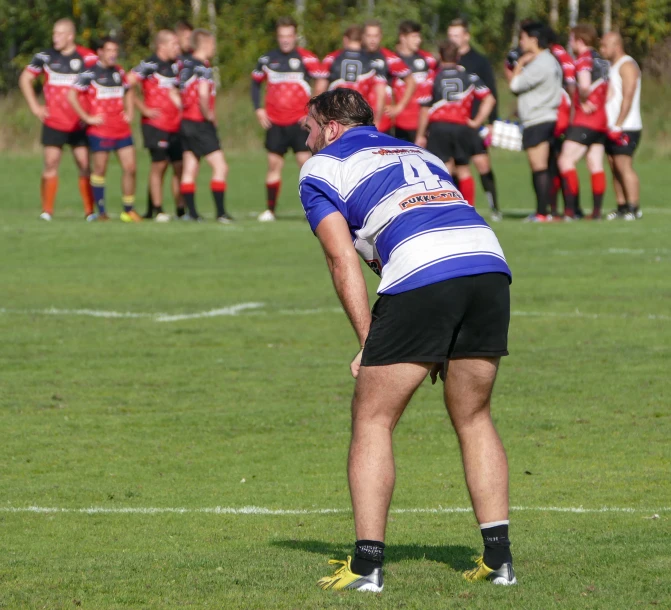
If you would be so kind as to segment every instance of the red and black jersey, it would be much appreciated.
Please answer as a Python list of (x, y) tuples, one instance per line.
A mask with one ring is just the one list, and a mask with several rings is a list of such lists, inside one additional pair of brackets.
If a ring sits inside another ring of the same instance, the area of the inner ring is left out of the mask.
[(178, 87), (179, 69), (176, 62), (160, 60), (155, 54), (137, 65), (133, 70), (142, 83), (145, 104), (148, 108), (157, 109), (161, 112), (158, 117), (154, 118), (143, 117), (142, 122), (153, 126), (168, 133), (177, 133), (180, 127), (181, 117), (181, 111), (174, 103), (170, 96), (170, 92)]
[(318, 57), (303, 48), (297, 48), (288, 53), (284, 53), (278, 49), (273, 50), (259, 59), (256, 67), (252, 73), (252, 79), (258, 84), (267, 81), (265, 100), (265, 106), (269, 120), (276, 125), (283, 126), (294, 125), (306, 116), (306, 105), (311, 95), (310, 79), (327, 78), (329, 74), (323, 69)]
[(73, 86), (77, 90), (83, 93), (82, 105), (88, 114), (95, 116), (104, 116), (102, 125), (87, 126), (87, 133), (94, 136), (113, 139), (122, 139), (131, 136), (131, 127), (125, 117), (124, 97), (129, 87), (124, 70), (120, 66), (104, 67), (99, 62), (95, 66), (79, 74)]
[(442, 122), (460, 124), (466, 124), (471, 117), (472, 106), (475, 100), (481, 100), (491, 93), (489, 89), (478, 75), (468, 73), (462, 66), (451, 66), (442, 68), (431, 76), (429, 81), (431, 85), (430, 94), (420, 100), (420, 104), (429, 108), (429, 122)]
[(571, 85), (575, 85), (576, 79), (576, 68), (572, 58), (563, 46), (558, 44), (553, 44), (550, 48), (553, 55), (561, 65), (563, 77), (563, 84), (565, 88)]
[(574, 99), (575, 111), (572, 125), (585, 127), (593, 130), (605, 132), (608, 130), (608, 122), (605, 108), (608, 90), (609, 62), (605, 60), (593, 49), (589, 49), (579, 56), (575, 61), (576, 76), (585, 71), (590, 72), (591, 84), (587, 101), (597, 108), (594, 112), (587, 113), (581, 107), (579, 91), (577, 87)]
[(329, 89), (346, 88), (356, 90), (366, 98), (372, 83), (387, 83), (383, 62), (374, 66), (365, 52), (350, 50), (338, 50), (327, 55), (322, 62), (324, 72), (328, 74)]
[(192, 57), (188, 61), (184, 62), (179, 74), (179, 84), (181, 93), (183, 109), (182, 114), (183, 119), (199, 122), (203, 122), (207, 120), (203, 115), (200, 104), (199, 93), (199, 87), (201, 82), (206, 82), (209, 90), (209, 109), (214, 111), (216, 94), (216, 86), (213, 71), (208, 62), (203, 62)]
[(45, 74), (45, 82), (43, 88), (48, 115), (45, 121), (46, 126), (62, 131), (70, 132), (82, 129), (83, 125), (78, 116), (67, 100), (67, 92), (73, 85), (78, 76), (83, 70), (96, 64), (97, 56), (91, 50), (77, 45), (75, 52), (66, 56), (52, 48), (36, 54), (26, 69), (36, 75)]
[[(417, 130), (420, 108), (419, 100), (431, 95), (430, 75), (435, 70), (437, 62), (433, 55), (420, 49), (417, 53), (408, 56), (398, 55), (410, 69), (417, 84), (417, 87), (410, 101), (404, 110), (396, 117), (395, 122), (397, 126), (405, 130)], [(403, 98), (406, 86), (405, 81), (401, 78), (395, 77), (392, 82), (392, 86), (394, 97), (397, 102)]]
[[(377, 51), (372, 53), (366, 53), (371, 64), (377, 66), (384, 72), (387, 82), (386, 103), (391, 105), (392, 99), (392, 81), (406, 78), (411, 74), (411, 70), (401, 58), (395, 53), (385, 48), (382, 48)], [(391, 119), (383, 115), (378, 126), (378, 130), (385, 132), (391, 128), (392, 124)], [(368, 90), (367, 100), (372, 108), (376, 109), (377, 99), (374, 87), (370, 86)]]

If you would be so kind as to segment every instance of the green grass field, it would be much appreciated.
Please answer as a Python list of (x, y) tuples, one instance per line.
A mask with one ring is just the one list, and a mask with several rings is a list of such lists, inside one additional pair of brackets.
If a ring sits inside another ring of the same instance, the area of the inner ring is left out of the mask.
[[(671, 174), (664, 160), (641, 162), (644, 220), (634, 223), (522, 224), (517, 217), (533, 208), (530, 175), (521, 156), (495, 154), (495, 168), (506, 220), (495, 227), (514, 273), (510, 357), (504, 360), (495, 392), (494, 414), (509, 455), (511, 475), (511, 536), (520, 586), (509, 589), (464, 583), (460, 575), (481, 547), (479, 532), (468, 505), (456, 441), (441, 404), (440, 391), (426, 382), (410, 405), (396, 432), (398, 479), (388, 537), (385, 592), (379, 596), (319, 591), (314, 582), (330, 570), (326, 560), (350, 553), (354, 538), (345, 471), (352, 383), (347, 366), (358, 346), (333, 292), (319, 246), (301, 215), (293, 163), (288, 164), (277, 224), (260, 225), (253, 216), (263, 208), (263, 155), (230, 155), (229, 208), (239, 222), (231, 225), (84, 223), (71, 162), (65, 163), (54, 222), (38, 221), (39, 157), (1, 156), (0, 241), (0, 332), (0, 608), (215, 608), (220, 609), (413, 608), (548, 609), (671, 607), (671, 448), (671, 306)], [(108, 178), (111, 212), (119, 213), (117, 165)], [(198, 203), (202, 211), (213, 217), (205, 171)], [(139, 193), (145, 192), (146, 158), (141, 154)], [(373, 296), (377, 279), (366, 270)]]

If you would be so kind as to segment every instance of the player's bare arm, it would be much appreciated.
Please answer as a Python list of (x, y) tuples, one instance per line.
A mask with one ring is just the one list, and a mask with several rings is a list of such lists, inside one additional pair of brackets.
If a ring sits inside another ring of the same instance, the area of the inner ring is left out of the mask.
[(361, 268), (358, 255), (353, 245), (349, 229), (347, 223), (342, 215), (336, 212), (325, 217), (319, 224), (315, 233), (321, 244), (336, 292), (357, 336), (361, 348), (351, 364), (351, 371), (354, 378), (358, 376), (363, 346), (367, 338), (371, 322), (371, 317), (367, 289)]
[(469, 119), (467, 123), (470, 128), (479, 129), (487, 119), (494, 108), (496, 101), (493, 95), (490, 92), (482, 101), (478, 113), (473, 119)]
[(376, 107), (375, 109), (375, 120), (376, 126), (380, 121), (384, 114), (386, 103), (386, 84), (383, 82), (379, 82), (375, 84)]
[[(134, 95), (134, 104), (143, 117), (151, 119), (160, 117), (160, 110), (157, 108), (150, 108), (145, 105), (142, 97), (138, 95)], [(140, 78), (132, 71), (127, 74), (127, 78), (130, 88), (137, 91), (141, 89), (141, 83)]]
[(210, 108), (210, 97), (211, 95), (209, 86), (207, 82), (201, 81), (198, 85), (198, 93), (200, 109), (204, 118), (212, 123), (216, 123), (216, 118), (214, 110)]
[(88, 114), (82, 107), (79, 101), (78, 91), (72, 87), (68, 92), (67, 99), (70, 104), (82, 121), (89, 125), (100, 125), (104, 122), (104, 117), (97, 115), (93, 116)]
[(415, 143), (419, 146), (426, 147), (427, 143), (427, 139), (426, 135), (429, 122), (429, 108), (425, 107), (421, 107), (418, 122), (418, 126)]
[(45, 105), (40, 104), (34, 89), (34, 82), (37, 76), (25, 68), (19, 77), (19, 86), (22, 93), (27, 102), (31, 112), (43, 123), (48, 116), (48, 111)]
[(589, 95), (592, 82), (590, 72), (586, 70), (581, 70), (577, 75), (577, 83), (581, 105), (583, 109), (583, 111), (589, 114), (594, 112), (597, 109), (588, 100)]
[(619, 115), (616, 123), (616, 127), (621, 127), (625, 120), (631, 110), (637, 86), (639, 75), (639, 70), (634, 62), (629, 61), (620, 66), (620, 74), (622, 81), (622, 103)]
[(315, 79), (314, 90), (314, 96), (318, 95), (322, 93), (328, 89), (328, 79), (323, 78)]
[(136, 96), (133, 88), (128, 88), (124, 96), (124, 118), (128, 123), (132, 122), (134, 114), (134, 110), (136, 102)]
[(414, 93), (417, 87), (416, 81), (412, 74), (410, 74), (403, 79), (405, 85), (405, 89), (403, 97), (397, 104), (391, 105), (386, 108), (386, 113), (390, 118), (394, 118), (403, 111), (411, 100)]
[(179, 89), (175, 87), (175, 88), (171, 89), (169, 93), (169, 97), (172, 102), (175, 106), (177, 108), (181, 110), (183, 106), (181, 96), (179, 92)]

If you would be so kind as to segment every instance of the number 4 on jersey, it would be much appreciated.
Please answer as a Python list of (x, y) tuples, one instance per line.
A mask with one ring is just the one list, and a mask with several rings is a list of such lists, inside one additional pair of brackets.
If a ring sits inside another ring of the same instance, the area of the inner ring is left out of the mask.
[(425, 161), (418, 155), (406, 155), (399, 157), (403, 167), (405, 181), (409, 185), (413, 185), (423, 183), (426, 190), (435, 190), (441, 188), (440, 178), (431, 172), (431, 170)]

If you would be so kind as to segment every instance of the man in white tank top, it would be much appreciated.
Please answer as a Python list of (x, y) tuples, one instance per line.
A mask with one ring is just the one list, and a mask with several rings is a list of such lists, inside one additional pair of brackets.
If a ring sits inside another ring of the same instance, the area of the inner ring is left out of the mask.
[(638, 65), (633, 58), (625, 54), (622, 38), (618, 33), (612, 32), (604, 35), (601, 45), (601, 55), (611, 62), (609, 90), (606, 108), (608, 119), (609, 132), (606, 149), (612, 171), (617, 204), (617, 208), (607, 216), (608, 220), (622, 219), (635, 220), (642, 216), (639, 204), (639, 179), (633, 167), (633, 155), (640, 141), (642, 126), (640, 107), (641, 81), (641, 73)]

